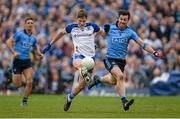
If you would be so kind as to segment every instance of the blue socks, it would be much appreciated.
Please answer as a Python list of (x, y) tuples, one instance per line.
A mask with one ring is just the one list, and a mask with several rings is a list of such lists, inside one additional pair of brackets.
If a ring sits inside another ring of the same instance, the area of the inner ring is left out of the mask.
[(74, 97), (75, 97), (73, 92), (72, 90), (70, 94), (68, 94), (68, 101), (71, 102)]
[(126, 101), (126, 97), (124, 96), (122, 96), (121, 99), (124, 104)]

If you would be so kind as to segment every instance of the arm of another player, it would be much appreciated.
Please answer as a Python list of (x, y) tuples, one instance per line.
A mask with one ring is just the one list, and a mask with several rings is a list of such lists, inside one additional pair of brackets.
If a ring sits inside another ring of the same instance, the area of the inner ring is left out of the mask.
[(19, 53), (16, 52), (13, 47), (15, 46), (15, 40), (14, 42), (13, 37), (10, 37), (6, 42), (8, 48), (13, 55), (13, 57), (15, 57), (19, 56)]
[(100, 28), (99, 32), (97, 33), (104, 37), (107, 35), (110, 29), (110, 25), (109, 24), (105, 24), (104, 27), (105, 28)]
[(139, 38), (136, 42), (145, 50), (150, 53), (154, 55), (155, 57), (162, 58), (162, 54), (160, 52), (156, 51), (151, 47), (153, 46), (151, 46), (146, 43), (145, 44), (141, 38)]
[(45, 54), (48, 50), (49, 52), (50, 47), (51, 49), (52, 44), (53, 44), (58, 40), (64, 35), (67, 33), (65, 29), (61, 30), (59, 30), (54, 36), (50, 42), (51, 43), (48, 43), (45, 47), (44, 49), (43, 47), (42, 53)]
[(100, 35), (104, 37), (105, 37), (107, 33), (103, 30), (105, 29), (100, 28), (99, 32), (97, 33)]

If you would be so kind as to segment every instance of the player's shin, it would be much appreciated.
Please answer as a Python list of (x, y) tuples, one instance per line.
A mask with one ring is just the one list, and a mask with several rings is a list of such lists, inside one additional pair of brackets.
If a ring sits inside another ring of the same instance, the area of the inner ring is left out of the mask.
[(32, 80), (30, 81), (31, 80), (27, 81), (27, 82), (24, 92), (24, 96), (27, 97), (30, 95), (32, 88)]

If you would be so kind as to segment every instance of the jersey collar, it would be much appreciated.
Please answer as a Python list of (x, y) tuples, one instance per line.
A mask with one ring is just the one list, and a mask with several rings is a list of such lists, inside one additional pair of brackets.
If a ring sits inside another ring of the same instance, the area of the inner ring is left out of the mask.
[(25, 28), (24, 30), (23, 30), (26, 35), (31, 36), (32, 34), (33, 33), (29, 34), (27, 32)]
[(120, 29), (118, 26), (118, 22), (120, 21), (117, 20), (115, 25), (116, 25), (117, 28), (121, 30), (124, 30), (129, 26), (125, 25), (127, 26), (123, 29)]

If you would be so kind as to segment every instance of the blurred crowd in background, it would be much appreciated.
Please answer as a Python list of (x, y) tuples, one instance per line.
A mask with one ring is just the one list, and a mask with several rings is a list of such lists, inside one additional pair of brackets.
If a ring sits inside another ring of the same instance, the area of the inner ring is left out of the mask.
[[(126, 88), (139, 89), (147, 88), (151, 85), (152, 81), (158, 79), (167, 80), (170, 73), (175, 71), (180, 73), (180, 0), (0, 0), (0, 92), (16, 90), (11, 83), (7, 83), (7, 71), (10, 66), (11, 68), (12, 56), (5, 44), (6, 40), (16, 32), (22, 30), (23, 28), (24, 19), (27, 14), (32, 16), (36, 19), (34, 32), (37, 37), (41, 50), (50, 40), (57, 30), (63, 28), (68, 24), (76, 21), (76, 17), (77, 11), (81, 8), (87, 9), (88, 15), (88, 21), (94, 22), (103, 28), (104, 24), (116, 22), (118, 10), (123, 9), (127, 9), (131, 12), (131, 17), (129, 24), (139, 35), (144, 41), (153, 46), (154, 50), (160, 50), (164, 55), (164, 59), (156, 59), (153, 55), (146, 52), (142, 49), (133, 41), (130, 42), (128, 53), (126, 69), (125, 68), (126, 78)], [(73, 51), (73, 43), (70, 35), (66, 35), (54, 44), (53, 48), (45, 56), (41, 62), (32, 53), (31, 55), (33, 63), (33, 67), (35, 72), (33, 87), (33, 93), (50, 93), (54, 94), (59, 93), (67, 93), (72, 88), (72, 84), (77, 82), (77, 76), (72, 66), (71, 58)], [(101, 77), (107, 73), (102, 60), (106, 53), (106, 40), (100, 36), (96, 35), (96, 42), (97, 46), (96, 51), (96, 64), (93, 72)], [(99, 85), (98, 88), (102, 89), (108, 87), (108, 85)]]

